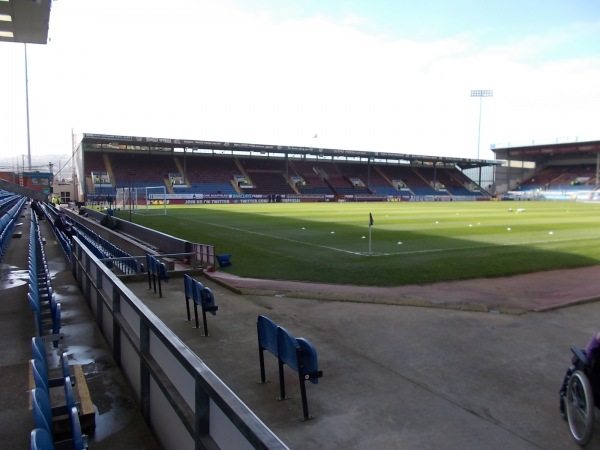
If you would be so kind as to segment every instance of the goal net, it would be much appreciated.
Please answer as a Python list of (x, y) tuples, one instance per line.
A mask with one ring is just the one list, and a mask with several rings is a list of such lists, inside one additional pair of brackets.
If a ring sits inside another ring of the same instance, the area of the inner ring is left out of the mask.
[(167, 192), (165, 186), (156, 186), (152, 187), (123, 188), (117, 189), (116, 203), (115, 205), (117, 210), (126, 211), (130, 211), (135, 214), (154, 215), (167, 215), (167, 209), (166, 207), (168, 202), (166, 196)]

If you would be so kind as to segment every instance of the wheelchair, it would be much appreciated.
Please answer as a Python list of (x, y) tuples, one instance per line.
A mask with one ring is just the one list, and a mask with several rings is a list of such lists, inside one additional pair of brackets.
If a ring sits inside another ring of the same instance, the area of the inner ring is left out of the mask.
[(570, 431), (575, 441), (581, 446), (585, 446), (590, 440), (592, 436), (594, 423), (594, 411), (596, 406), (600, 406), (600, 359), (594, 355), (589, 356), (582, 350), (578, 348), (570, 348), (574, 355), (573, 364), (567, 372), (560, 394), (560, 410), (563, 417), (568, 423)]

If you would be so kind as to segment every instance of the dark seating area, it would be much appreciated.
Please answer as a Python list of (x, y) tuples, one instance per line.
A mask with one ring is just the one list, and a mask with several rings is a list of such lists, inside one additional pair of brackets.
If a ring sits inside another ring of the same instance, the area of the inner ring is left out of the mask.
[(596, 184), (596, 175), (594, 166), (587, 164), (579, 164), (581, 165), (558, 166), (547, 166), (528, 178), (522, 181), (519, 186), (519, 190), (529, 190), (538, 189), (551, 190), (555, 189), (566, 190), (590, 190), (594, 188)]
[(85, 160), (84, 159), (86, 174), (107, 172), (107, 169), (104, 162), (104, 154), (99, 152), (85, 152), (84, 156)]
[(361, 194), (374, 193), (372, 187), (377, 186), (386, 187), (390, 187), (389, 183), (381, 174), (374, 164), (369, 166), (363, 163), (338, 162), (337, 165), (340, 171), (350, 180), (360, 180), (364, 186), (354, 185), (355, 192)]
[[(228, 158), (216, 156), (194, 155), (190, 155), (185, 157), (185, 173), (189, 186), (186, 190), (181, 192), (197, 194), (236, 194), (237, 192), (232, 183), (234, 175), (241, 172), (232, 158)], [(178, 156), (181, 162), (182, 156)]]
[(326, 172), (318, 172), (319, 169), (324, 171), (323, 167), (327, 167), (330, 163), (323, 161), (317, 161), (295, 160), (289, 164), (291, 164), (297, 174), (303, 178), (305, 184), (298, 186), (299, 191), (304, 194), (332, 194), (334, 193), (329, 186), (323, 179)]
[[(149, 153), (87, 152), (86, 157), (86, 173), (112, 171), (111, 186), (97, 185), (88, 189), (96, 196), (113, 195), (117, 188), (141, 188), (165, 185), (171, 193), (199, 195), (299, 195), (336, 196), (380, 196), (401, 197), (446, 195), (463, 197), (484, 195), (469, 178), (456, 168), (384, 164), (326, 159), (280, 158), (261, 156), (250, 157), (214, 154)], [(570, 180), (576, 179), (580, 184), (589, 179), (589, 172), (570, 174)], [(104, 162), (108, 157), (109, 167)], [(177, 174), (174, 183), (172, 174)]]
[(111, 153), (109, 156), (114, 179), (113, 182), (116, 188), (126, 188), (130, 186), (138, 187), (149, 186), (164, 186), (169, 180), (168, 173), (178, 173), (179, 170), (172, 155), (147, 154), (142, 157), (138, 154), (125, 154)]
[(291, 194), (295, 194), (295, 190), (290, 186), (282, 173), (249, 171), (248, 173), (255, 187), (251, 189), (244, 189), (241, 191), (256, 194), (268, 195), (276, 193), (284, 195)]
[(396, 180), (401, 180), (410, 190), (413, 194), (422, 196), (429, 195), (438, 195), (437, 191), (430, 185), (426, 177), (411, 166), (403, 166), (397, 165), (393, 166), (389, 165), (379, 165), (381, 172), (389, 179), (393, 181)]
[(440, 168), (420, 168), (415, 169), (422, 177), (428, 179), (436, 188), (439, 194), (447, 193), (453, 196), (478, 196), (482, 194), (478, 190), (472, 191), (466, 187), (470, 181), (466, 176), (456, 169)]

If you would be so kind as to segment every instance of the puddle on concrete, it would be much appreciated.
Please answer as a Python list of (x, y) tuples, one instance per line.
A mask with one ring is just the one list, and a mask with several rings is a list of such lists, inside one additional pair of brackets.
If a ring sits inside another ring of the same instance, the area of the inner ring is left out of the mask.
[(80, 292), (79, 287), (75, 284), (64, 284), (64, 283), (59, 286), (54, 285), (53, 283), (53, 288), (56, 294), (58, 295), (57, 291), (60, 290), (63, 295), (75, 294)]
[(102, 369), (104, 365), (100, 362), (98, 357), (94, 355), (94, 349), (86, 346), (66, 346), (60, 351), (68, 353), (69, 363), (84, 366), (84, 373), (96, 372)]
[(99, 442), (111, 436), (128, 427), (136, 415), (137, 410), (137, 406), (133, 399), (124, 395), (124, 386), (113, 378), (113, 369), (106, 368), (100, 373), (93, 374), (89, 376), (86, 373), (86, 378), (96, 413), (96, 427), (93, 433), (90, 437), (92, 442)]
[(91, 437), (92, 442), (99, 442), (125, 428), (130, 424), (135, 415), (135, 410), (136, 406), (130, 399), (114, 393), (106, 392), (106, 393), (93, 399), (96, 410), (96, 426), (93, 434)]
[[(20, 286), (27, 284), (29, 278), (29, 274), (27, 270), (23, 270), (16, 268), (14, 270), (6, 269), (3, 267), (0, 271), (0, 289), (12, 288)], [(13, 266), (7, 266), (10, 267), (15, 267)]]

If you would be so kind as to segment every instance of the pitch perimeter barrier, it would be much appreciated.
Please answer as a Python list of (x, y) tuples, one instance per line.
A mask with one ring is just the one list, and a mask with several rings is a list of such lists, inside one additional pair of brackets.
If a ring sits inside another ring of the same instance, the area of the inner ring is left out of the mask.
[(144, 417), (160, 445), (166, 449), (233, 448), (240, 449), (284, 449), (288, 448), (210, 369), (194, 352), (190, 349), (115, 275), (75, 236), (71, 262), (73, 275), (123, 375), (130, 387)]
[[(113, 216), (116, 226), (115, 231), (99, 224), (107, 214), (97, 210), (85, 208), (83, 216), (68, 209), (70, 219), (83, 223), (93, 231), (129, 254), (133, 255), (149, 253), (164, 254), (185, 254), (191, 257), (189, 262), (192, 266), (215, 267), (215, 255), (214, 246), (206, 244), (194, 243), (165, 234)], [(68, 206), (72, 209), (77, 206), (73, 203)], [(152, 247), (147, 243), (152, 242)]]

